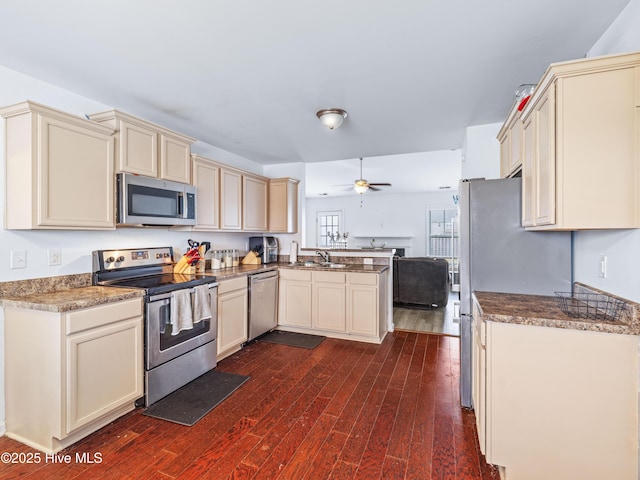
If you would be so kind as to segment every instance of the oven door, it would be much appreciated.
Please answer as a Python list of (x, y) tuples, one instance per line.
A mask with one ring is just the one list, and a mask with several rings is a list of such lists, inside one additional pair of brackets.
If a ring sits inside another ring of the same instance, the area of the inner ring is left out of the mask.
[(194, 323), (192, 329), (182, 330), (174, 336), (172, 332), (171, 303), (171, 293), (165, 293), (149, 297), (146, 303), (145, 330), (145, 368), (149, 370), (216, 339), (217, 331), (217, 283), (213, 283), (209, 286), (211, 306), (211, 319)]

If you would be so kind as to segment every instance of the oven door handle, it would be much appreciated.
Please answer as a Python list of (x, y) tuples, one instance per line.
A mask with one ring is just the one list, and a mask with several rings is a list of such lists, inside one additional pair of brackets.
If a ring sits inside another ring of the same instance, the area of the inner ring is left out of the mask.
[[(163, 300), (170, 299), (171, 297), (171, 292), (167, 292), (169, 293), (164, 293), (151, 296), (148, 298), (148, 302), (160, 301)], [(216, 282), (206, 283), (209, 289), (212, 289), (218, 287), (218, 283)], [(192, 294), (195, 292), (195, 288), (190, 288), (188, 292)]]

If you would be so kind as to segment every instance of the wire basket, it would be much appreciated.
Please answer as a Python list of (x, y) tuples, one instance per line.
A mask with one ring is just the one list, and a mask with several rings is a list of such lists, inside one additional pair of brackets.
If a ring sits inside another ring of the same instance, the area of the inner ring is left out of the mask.
[(620, 320), (626, 312), (626, 302), (604, 294), (588, 293), (555, 292), (558, 306), (563, 312), (571, 317), (594, 320)]

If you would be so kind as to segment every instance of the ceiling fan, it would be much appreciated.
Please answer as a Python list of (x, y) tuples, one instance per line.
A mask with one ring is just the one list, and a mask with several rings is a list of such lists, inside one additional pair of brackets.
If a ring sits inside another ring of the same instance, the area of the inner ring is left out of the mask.
[(378, 191), (381, 189), (377, 187), (391, 186), (391, 183), (371, 183), (364, 179), (362, 173), (362, 162), (364, 158), (360, 157), (360, 178), (355, 181), (353, 187), (358, 194), (362, 194), (369, 190), (374, 191)]

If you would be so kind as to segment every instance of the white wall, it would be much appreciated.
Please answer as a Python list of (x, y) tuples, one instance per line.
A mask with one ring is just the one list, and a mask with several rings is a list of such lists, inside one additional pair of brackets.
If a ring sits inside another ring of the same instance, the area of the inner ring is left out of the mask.
[(498, 132), (502, 126), (502, 123), (497, 123), (468, 127), (466, 130), (463, 148), (462, 165), (462, 179), (481, 178), (493, 179), (500, 177), (499, 143), (496, 138)]
[(326, 198), (306, 198), (306, 247), (316, 247), (316, 215), (317, 211), (338, 210), (343, 211), (344, 231), (349, 232), (349, 248), (356, 248), (369, 245), (371, 239), (386, 241), (388, 247), (408, 247), (407, 256), (424, 256), (426, 244), (427, 213), (428, 207), (437, 207), (456, 208), (452, 197), (458, 191), (448, 190), (444, 192), (393, 194), (387, 194), (380, 192), (370, 192), (360, 195)]
[[(575, 266), (574, 276), (576, 280), (634, 301), (640, 302), (640, 230), (621, 230), (617, 231), (580, 231), (575, 234), (574, 262)], [(640, 0), (632, 0), (588, 53), (589, 57), (608, 54), (623, 53), (640, 50)], [(599, 263), (601, 254), (607, 256), (607, 278), (599, 278)]]

